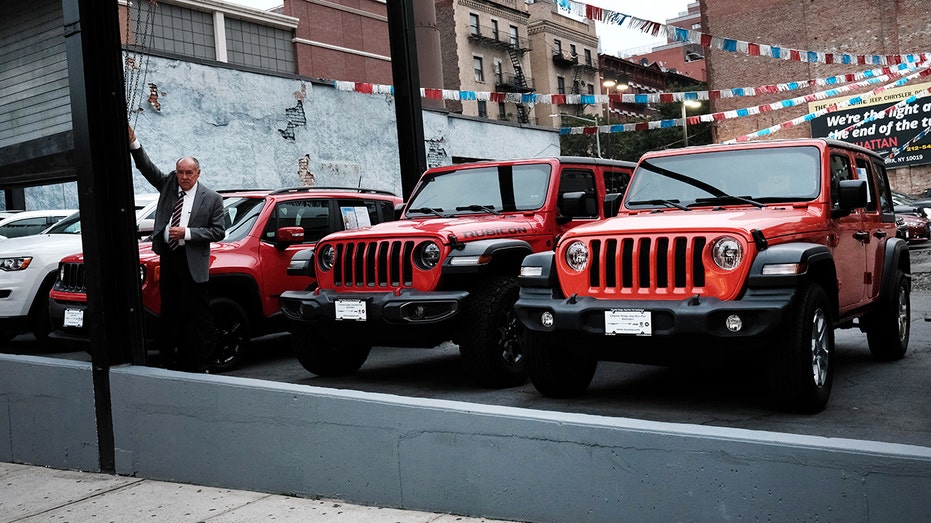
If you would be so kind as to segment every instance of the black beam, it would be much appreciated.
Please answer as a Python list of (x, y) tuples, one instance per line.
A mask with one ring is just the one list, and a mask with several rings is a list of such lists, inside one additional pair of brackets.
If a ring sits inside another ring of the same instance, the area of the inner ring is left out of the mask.
[(145, 363), (138, 271), (138, 247), (135, 235), (135, 219), (119, 29), (118, 2), (87, 0), (62, 0), (71, 101), (75, 169), (77, 177), (87, 284), (88, 308), (85, 324), (89, 324), (100, 465), (101, 471), (115, 473), (115, 454), (110, 400), (109, 369), (111, 365), (129, 362), (140, 365)]
[(412, 0), (387, 0), (387, 7), (389, 38), (395, 100), (402, 189), (403, 198), (408, 199), (421, 175), (427, 169), (422, 114), (422, 109)]

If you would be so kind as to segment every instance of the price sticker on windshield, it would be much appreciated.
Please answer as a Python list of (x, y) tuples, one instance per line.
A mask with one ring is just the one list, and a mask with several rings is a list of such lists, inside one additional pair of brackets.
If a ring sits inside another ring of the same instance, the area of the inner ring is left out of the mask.
[(336, 320), (362, 321), (366, 321), (366, 303), (362, 300), (352, 300), (340, 299), (335, 301), (335, 312)]
[(605, 335), (621, 335), (652, 336), (652, 316), (651, 311), (640, 309), (613, 309), (604, 311), (605, 319)]

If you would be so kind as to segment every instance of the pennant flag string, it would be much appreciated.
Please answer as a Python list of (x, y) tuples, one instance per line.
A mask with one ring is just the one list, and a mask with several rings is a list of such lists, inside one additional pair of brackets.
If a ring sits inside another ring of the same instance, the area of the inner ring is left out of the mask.
[[(527, 105), (533, 105), (538, 103), (555, 104), (591, 104), (610, 103), (647, 104), (680, 102), (684, 100), (708, 100), (756, 96), (817, 86), (840, 85), (878, 76), (899, 73), (914, 70), (919, 66), (916, 62), (901, 64), (830, 77), (758, 86), (705, 91), (664, 92), (656, 93), (587, 95), (575, 94), (547, 94), (525, 93), (484, 92), (421, 88), (421, 96), (425, 98), (460, 101), (475, 100), (499, 102), (509, 102)], [(394, 95), (394, 86), (343, 81), (334, 81), (334, 86), (337, 90), (358, 92), (367, 94)]]
[(576, 16), (614, 25), (629, 27), (657, 37), (662, 33), (673, 42), (687, 42), (725, 51), (799, 62), (833, 64), (866, 65), (889, 65), (907, 62), (920, 62), (931, 58), (931, 53), (923, 53), (888, 55), (856, 55), (840, 53), (800, 50), (713, 36), (709, 34), (641, 19), (632, 16), (570, 0), (559, 0), (559, 9)]
[(888, 88), (895, 87), (903, 85), (912, 79), (925, 76), (931, 74), (931, 69), (926, 68), (919, 71), (890, 84), (879, 87), (864, 95), (855, 96), (841, 102), (833, 104), (822, 109), (783, 123), (723, 142), (723, 143), (728, 144), (747, 141), (772, 134), (780, 130), (790, 128), (794, 126), (814, 119), (830, 112), (833, 112), (843, 108), (862, 103), (864, 99), (875, 95), (884, 91)]
[[(761, 114), (767, 112), (794, 107), (801, 104), (834, 97), (862, 87), (888, 81), (891, 77), (900, 76), (908, 71), (898, 71), (893, 74), (867, 78), (860, 82), (800, 97), (780, 101), (760, 106), (682, 118), (665, 120), (601, 126), (571, 127), (560, 128), (560, 134), (593, 134), (597, 131), (603, 133), (624, 132), (673, 127), (680, 127), (685, 124), (694, 125), (699, 123), (725, 120)], [(903, 85), (911, 79), (931, 75), (931, 62), (922, 64), (925, 68), (888, 86), (882, 86), (874, 90), (870, 95), (881, 92), (890, 87)], [(790, 124), (779, 124), (787, 127), (815, 118), (807, 116), (796, 119), (800, 121)], [(745, 141), (746, 137), (742, 137), (732, 141)]]

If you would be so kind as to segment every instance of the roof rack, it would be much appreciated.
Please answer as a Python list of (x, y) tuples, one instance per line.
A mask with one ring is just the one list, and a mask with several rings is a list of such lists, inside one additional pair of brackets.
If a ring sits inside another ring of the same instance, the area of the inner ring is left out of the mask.
[(381, 194), (393, 196), (397, 195), (389, 191), (374, 189), (351, 187), (321, 186), (312, 186), (310, 187), (300, 187), (284, 188), (275, 190), (269, 193), (272, 194), (280, 194), (319, 191), (328, 190), (333, 190), (371, 194)]

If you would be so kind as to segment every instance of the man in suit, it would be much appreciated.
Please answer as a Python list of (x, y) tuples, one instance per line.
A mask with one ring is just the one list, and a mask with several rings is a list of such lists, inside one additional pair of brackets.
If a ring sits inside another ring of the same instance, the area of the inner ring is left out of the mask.
[(162, 364), (170, 368), (194, 372), (208, 371), (206, 362), (215, 345), (215, 330), (209, 308), (209, 291), (208, 286), (210, 251), (210, 243), (222, 240), (225, 236), (222, 199), (218, 193), (199, 182), (200, 170), (198, 159), (188, 156), (178, 159), (175, 171), (165, 175), (151, 161), (129, 128), (129, 134), (131, 155), (137, 168), (160, 194), (157, 206), (152, 237), (153, 251), (160, 256), (160, 278), (161, 316), (159, 342)]

